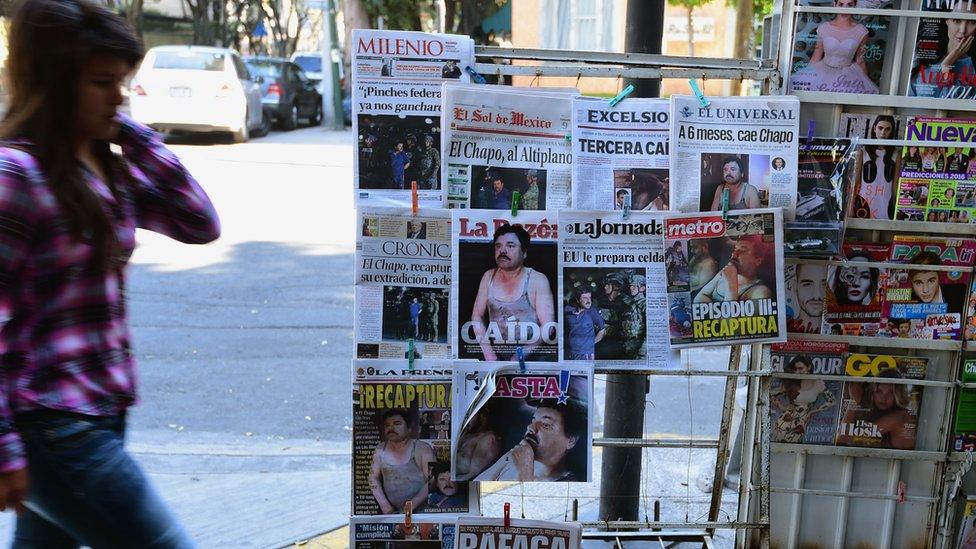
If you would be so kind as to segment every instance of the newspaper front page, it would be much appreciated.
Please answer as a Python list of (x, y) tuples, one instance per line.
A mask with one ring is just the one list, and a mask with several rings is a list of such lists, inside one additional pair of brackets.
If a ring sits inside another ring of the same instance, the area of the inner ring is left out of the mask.
[(576, 97), (573, 101), (573, 208), (580, 210), (622, 210), (629, 199), (631, 210), (665, 211), (669, 209), (669, 162), (670, 105), (668, 100), (656, 99), (629, 99), (611, 108), (606, 98)]
[(401, 548), (422, 549), (455, 549), (455, 540), (454, 535), (455, 527), (454, 520), (444, 522), (427, 520), (419, 521), (413, 520), (410, 526), (406, 525), (403, 517), (379, 517), (352, 517), (349, 524), (350, 541), (349, 549), (397, 549)]
[(590, 364), (559, 365), (527, 364), (521, 369), (519, 363), (501, 363), (487, 364), (470, 361), (454, 363), (452, 440), (453, 478), (457, 480), (496, 481), (585, 482), (591, 479), (592, 458), (593, 368)]
[(517, 349), (521, 347), (526, 361), (557, 362), (559, 355), (559, 319), (555, 307), (557, 287), (558, 233), (556, 212), (540, 211), (520, 211), (515, 217), (508, 211), (478, 210), (453, 210), (452, 229), (453, 233), (451, 323), (455, 328), (453, 352), (454, 358), (492, 361), (501, 360), (515, 360)]
[(451, 455), (452, 373), (450, 361), (430, 360), (416, 361), (412, 370), (405, 360), (353, 360), (353, 444), (352, 515), (386, 515), (403, 513), (407, 502), (412, 502), (413, 513), (456, 514), (478, 511), (477, 486), (451, 480)]
[(572, 103), (575, 90), (520, 88), (502, 86), (449, 84), (444, 86), (443, 108), (446, 117), (444, 127), (442, 179), (448, 183), (447, 198), (449, 207), (462, 208), (508, 210), (512, 207), (513, 193), (520, 193), (520, 210), (568, 209), (571, 204), (572, 151), (571, 133)]
[(670, 324), (671, 348), (748, 343), (782, 342), (786, 340), (786, 324), (781, 209), (730, 211), (724, 220), (721, 212), (698, 214), (670, 214), (666, 216), (664, 241)]
[(441, 180), (441, 83), (447, 81), (469, 81), (465, 68), (474, 64), (473, 41), (465, 36), (431, 34), (419, 32), (354, 29), (352, 40), (352, 87), (353, 131), (356, 136), (356, 153), (354, 157), (354, 179), (358, 202), (385, 205), (411, 205), (411, 184), (416, 181), (420, 205), (442, 207), (444, 198)]
[(664, 339), (655, 335), (666, 333), (668, 314), (663, 241), (663, 213), (649, 212), (632, 212), (625, 220), (621, 212), (597, 211), (561, 211), (560, 216), (560, 297), (559, 309), (562, 316), (563, 360), (579, 360), (596, 361), (598, 365), (629, 366), (641, 368), (664, 369), (678, 363)]
[(400, 208), (362, 207), (358, 212), (356, 264), (356, 284), (355, 337), (357, 358), (406, 358), (409, 340), (414, 340), (415, 358), (446, 358), (450, 357), (451, 327), (448, 320), (451, 283), (451, 213), (442, 209), (420, 209), (415, 217), (409, 209)]
[(728, 210), (764, 208), (783, 208), (784, 221), (793, 221), (796, 207), (799, 118), (800, 106), (796, 97), (710, 97), (710, 106), (703, 108), (697, 98), (688, 96), (671, 96), (671, 209), (684, 212), (702, 212), (721, 211), (724, 191), (728, 190)]
[(561, 522), (551, 522), (521, 519), (510, 519), (507, 527), (503, 518), (481, 517), (463, 517), (458, 519), (456, 527), (456, 549), (501, 549), (505, 548), (544, 549), (579, 549), (581, 545), (581, 529), (579, 523)]

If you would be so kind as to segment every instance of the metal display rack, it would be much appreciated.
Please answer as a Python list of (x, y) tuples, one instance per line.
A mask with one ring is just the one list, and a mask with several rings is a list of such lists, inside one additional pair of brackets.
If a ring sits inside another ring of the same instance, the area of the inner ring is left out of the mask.
[[(712, 538), (716, 530), (736, 530), (737, 546), (744, 542), (747, 532), (756, 533), (763, 548), (769, 546), (770, 504), (769, 479), (770, 450), (769, 439), (768, 387), (770, 374), (768, 346), (751, 345), (750, 364), (745, 368), (739, 367), (743, 348), (731, 346), (729, 365), (726, 370), (672, 370), (596, 368), (596, 374), (622, 374), (634, 377), (634, 383), (644, 383), (648, 376), (716, 377), (726, 377), (722, 414), (718, 439), (672, 438), (663, 439), (643, 438), (597, 438), (592, 443), (597, 447), (679, 448), (716, 450), (714, 481), (707, 519), (703, 521), (600, 521), (582, 522), (584, 539), (614, 540), (618, 543), (631, 540), (672, 541), (695, 541), (712, 548)], [(476, 70), (484, 76), (574, 77), (661, 79), (668, 78), (758, 81), (763, 94), (778, 89), (780, 78), (774, 60), (720, 59), (641, 54), (476, 46)], [(742, 469), (737, 517), (730, 521), (719, 520), (722, 500), (723, 482), (734, 436), (732, 421), (737, 379), (747, 378), (747, 404), (742, 424), (743, 434)], [(755, 520), (748, 517), (753, 506), (757, 510)]]

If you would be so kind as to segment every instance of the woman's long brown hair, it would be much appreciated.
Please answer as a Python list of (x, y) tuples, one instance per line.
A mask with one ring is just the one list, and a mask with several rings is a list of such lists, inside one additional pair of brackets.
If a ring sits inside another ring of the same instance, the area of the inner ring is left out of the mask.
[[(141, 43), (123, 19), (105, 8), (86, 0), (22, 0), (14, 10), (10, 27), (7, 83), (9, 87), (9, 107), (0, 125), (0, 140), (9, 143), (23, 142), (40, 163), (48, 185), (56, 198), (71, 233), (80, 242), (88, 241), (93, 247), (97, 263), (105, 267), (110, 265), (118, 245), (113, 222), (106, 207), (82, 176), (76, 150), (78, 139), (77, 118), (79, 81), (82, 65), (94, 56), (104, 55), (121, 59), (134, 67), (144, 55)], [(107, 142), (95, 143), (95, 151), (109, 180), (107, 184), (115, 192), (112, 174), (121, 174)]]

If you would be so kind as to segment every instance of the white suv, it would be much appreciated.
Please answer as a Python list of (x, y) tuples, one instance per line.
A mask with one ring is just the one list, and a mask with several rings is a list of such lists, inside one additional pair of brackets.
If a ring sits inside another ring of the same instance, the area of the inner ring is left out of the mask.
[(254, 80), (238, 54), (231, 49), (197, 46), (159, 46), (149, 50), (130, 85), (130, 109), (133, 118), (160, 131), (209, 132), (231, 132), (236, 142), (246, 141), (252, 131), (264, 134), (270, 127), (270, 122), (263, 113), (259, 83)]

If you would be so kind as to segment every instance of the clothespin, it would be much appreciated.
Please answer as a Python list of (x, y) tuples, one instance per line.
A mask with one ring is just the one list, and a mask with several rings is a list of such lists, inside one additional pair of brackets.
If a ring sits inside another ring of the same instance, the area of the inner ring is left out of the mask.
[(806, 138), (805, 151), (809, 152), (812, 146), (813, 137), (815, 128), (815, 120), (811, 119), (808, 123), (807, 135)]
[(619, 93), (609, 101), (609, 107), (612, 108), (614, 107), (632, 93), (635, 89), (632, 84), (626, 87)]
[(411, 201), (412, 215), (416, 216), (418, 214), (419, 204), (418, 190), (418, 186), (416, 181), (411, 181)]
[(412, 501), (407, 500), (404, 505), (404, 525), (407, 529), (411, 529), (413, 525), (412, 520)]
[(694, 79), (689, 79), (689, 83), (702, 108), (707, 108), (710, 103), (703, 93)]
[(503, 525), (505, 529), (510, 528), (510, 503), (506, 502), (503, 507)]
[(632, 203), (631, 196), (628, 192), (625, 196), (623, 207), (623, 219), (626, 220), (629, 218), (631, 211)]
[(514, 217), (518, 215), (519, 206), (520, 202), (521, 194), (519, 191), (514, 191), (512, 196), (511, 209), (511, 215)]
[(413, 338), (407, 339), (407, 351), (408, 367), (411, 372), (414, 369), (415, 351), (415, 343)]
[(520, 372), (524, 373), (526, 370), (524, 355), (524, 351), (522, 346), (518, 346), (516, 349), (516, 357), (519, 363)]
[(486, 84), (485, 78), (481, 75), (472, 67), (466, 65), (465, 70), (469, 75), (474, 83), (479, 84)]
[(722, 216), (723, 220), (726, 220), (727, 218), (729, 206), (729, 199), (730, 191), (728, 188), (724, 188), (722, 194), (721, 200)]
[(904, 503), (907, 501), (906, 490), (906, 483), (903, 481), (899, 481), (897, 490), (898, 492), (898, 503)]

